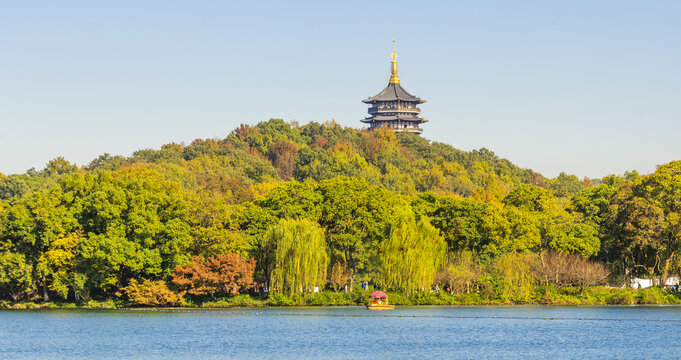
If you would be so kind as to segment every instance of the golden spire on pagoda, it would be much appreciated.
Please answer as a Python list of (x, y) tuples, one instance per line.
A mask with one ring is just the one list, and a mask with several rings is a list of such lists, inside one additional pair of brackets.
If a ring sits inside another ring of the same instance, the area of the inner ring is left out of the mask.
[(389, 83), (399, 83), (399, 79), (397, 75), (397, 66), (396, 55), (395, 44), (395, 40), (393, 40), (393, 48), (391, 66), (391, 76), (389, 80)]

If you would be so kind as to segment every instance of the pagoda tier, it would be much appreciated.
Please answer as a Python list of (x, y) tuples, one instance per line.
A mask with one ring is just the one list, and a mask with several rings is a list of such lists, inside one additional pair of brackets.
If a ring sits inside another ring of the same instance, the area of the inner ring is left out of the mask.
[(394, 83), (390, 83), (378, 94), (374, 96), (367, 99), (363, 100), (364, 103), (372, 103), (378, 101), (384, 102), (385, 101), (401, 101), (408, 102), (425, 103), (425, 101), (417, 97), (412, 95), (405, 90), (398, 82)]
[(368, 112), (370, 116), (362, 120), (363, 123), (369, 124), (369, 129), (384, 128), (392, 129), (396, 132), (409, 132), (420, 134), (424, 131), (418, 126), (428, 121), (417, 116), (421, 112), (417, 105), (427, 102), (415, 96), (406, 91), (400, 84), (397, 75), (397, 66), (396, 55), (393, 42), (393, 49), (391, 67), (391, 75), (388, 85), (378, 94), (362, 101), (370, 105)]

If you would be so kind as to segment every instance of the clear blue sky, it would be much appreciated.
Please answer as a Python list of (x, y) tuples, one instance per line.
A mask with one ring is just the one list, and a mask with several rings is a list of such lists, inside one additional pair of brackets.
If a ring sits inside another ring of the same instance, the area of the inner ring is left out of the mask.
[(658, 165), (681, 157), (681, 2), (677, 1), (454, 1), (446, 2), (398, 1), (274, 2), (252, 1), (7, 1), (0, 3), (0, 173), (21, 173), (32, 167), (42, 169), (47, 161), (59, 155), (82, 166), (104, 152), (129, 156), (135, 150), (201, 138), (223, 137), (241, 123), (253, 124), (274, 117), (306, 123), (334, 119), (344, 126), (360, 128), (367, 106), (360, 101), (379, 92), (387, 83), (392, 38), (397, 39), (400, 80), (406, 90), (429, 101), (422, 108), (426, 138), (467, 150), (485, 147), (523, 167), (531, 168), (552, 178), (562, 171), (593, 178), (634, 169), (648, 174)]

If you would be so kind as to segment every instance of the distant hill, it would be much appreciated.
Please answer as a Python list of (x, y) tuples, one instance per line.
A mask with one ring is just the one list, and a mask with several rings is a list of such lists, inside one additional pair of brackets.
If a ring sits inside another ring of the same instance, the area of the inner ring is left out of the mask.
[[(401, 194), (409, 195), (429, 191), (481, 198), (492, 196), (503, 197), (513, 185), (523, 183), (551, 189), (557, 197), (571, 196), (582, 189), (583, 185), (576, 176), (562, 174), (555, 179), (548, 179), (533, 170), (520, 168), (507, 159), (500, 158), (486, 148), (466, 152), (444, 143), (432, 142), (415, 134), (386, 131), (370, 131), (344, 128), (333, 122), (321, 124), (314, 122), (300, 126), (287, 123), (280, 119), (272, 119), (254, 126), (242, 125), (223, 139), (197, 139), (188, 145), (172, 143), (164, 145), (159, 149), (147, 149), (136, 151), (131, 157), (101, 155), (86, 166), (85, 171), (113, 170), (134, 164), (149, 164), (170, 179), (179, 180), (188, 190), (206, 186), (218, 179), (231, 182), (232, 186), (248, 187), (269, 180), (311, 180), (319, 181), (339, 176), (362, 177), (371, 183)], [(76, 170), (75, 166), (60, 158), (55, 158), (41, 171), (29, 170), (26, 174), (9, 176), (0, 186), (0, 199), (8, 199), (49, 184), (51, 177)]]

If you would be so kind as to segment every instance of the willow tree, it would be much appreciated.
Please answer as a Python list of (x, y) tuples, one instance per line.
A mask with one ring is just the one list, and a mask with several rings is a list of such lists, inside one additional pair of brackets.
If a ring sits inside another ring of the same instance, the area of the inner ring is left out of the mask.
[(316, 286), (323, 286), (326, 281), (326, 273), (328, 261), (324, 231), (317, 223), (307, 219), (282, 219), (268, 230), (265, 236), (265, 241), (267, 245), (269, 258), (270, 286), (273, 290), (289, 294), (312, 290)]
[(387, 288), (405, 291), (409, 293), (413, 291), (430, 289), (437, 269), (444, 263), (447, 247), (445, 241), (439, 234), (439, 230), (432, 226), (425, 216), (417, 223), (413, 211), (406, 209), (398, 211), (391, 225), (390, 236), (381, 243), (378, 256), (381, 267), (379, 272), (381, 281)]

